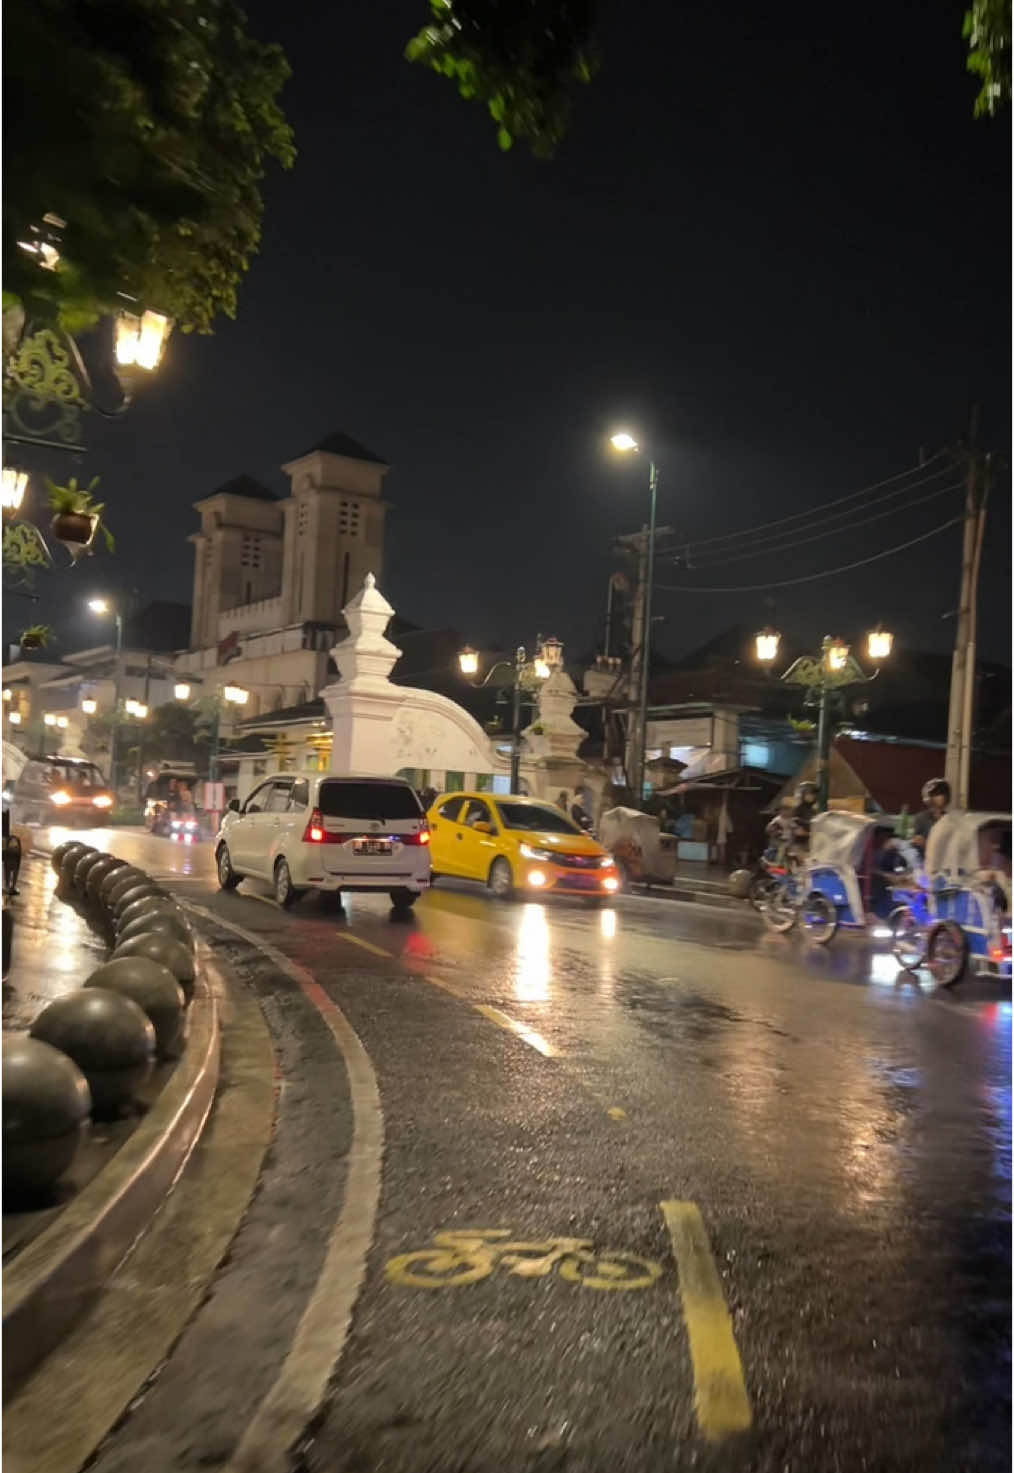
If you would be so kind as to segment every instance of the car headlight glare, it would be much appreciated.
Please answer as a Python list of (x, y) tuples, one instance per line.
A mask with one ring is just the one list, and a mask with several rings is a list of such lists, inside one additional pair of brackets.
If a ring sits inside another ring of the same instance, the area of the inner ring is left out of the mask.
[(93, 805), (99, 808), (108, 808), (112, 806), (112, 799), (109, 795), (101, 794), (93, 798)]
[(605, 855), (600, 861), (600, 868), (611, 868), (615, 866), (615, 858), (611, 855)]
[(72, 802), (71, 795), (65, 791), (58, 790), (50, 794), (50, 801), (59, 807), (66, 806)]

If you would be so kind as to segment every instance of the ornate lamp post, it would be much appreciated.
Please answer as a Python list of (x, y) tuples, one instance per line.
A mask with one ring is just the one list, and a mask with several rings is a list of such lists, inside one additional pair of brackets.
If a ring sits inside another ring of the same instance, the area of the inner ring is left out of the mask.
[[(511, 732), (510, 793), (517, 793), (520, 785), (521, 721), (522, 693), (534, 689), (562, 664), (562, 643), (555, 639), (544, 640), (540, 634), (537, 638), (538, 653), (530, 663), (524, 646), (518, 646), (513, 661), (498, 661), (490, 669), (482, 680), (471, 682), (476, 689), (486, 688), (498, 671), (509, 670), (511, 674), (512, 714)], [(479, 656), (477, 651), (467, 646), (459, 653), (458, 660), (461, 673), (466, 676), (477, 675), (479, 668)]]
[[(829, 794), (829, 759), (832, 735), (831, 702), (843, 689), (851, 685), (871, 682), (879, 673), (879, 663), (871, 676), (867, 675), (852, 654), (849, 645), (840, 639), (825, 635), (819, 656), (804, 655), (797, 659), (780, 677), (785, 682), (802, 686), (809, 692), (808, 702), (818, 704), (817, 759), (818, 808), (822, 811), (827, 810)], [(755, 636), (755, 650), (758, 661), (770, 667), (777, 658), (781, 635), (769, 628)], [(890, 656), (894, 637), (879, 626), (867, 635), (867, 656), (876, 663)]]
[(123, 618), (118, 608), (103, 597), (96, 597), (88, 600), (88, 609), (99, 617), (110, 616), (114, 619), (115, 633), (115, 652), (114, 697), (112, 719), (110, 730), (110, 786), (115, 794), (117, 790), (118, 733), (120, 686), (122, 669)]

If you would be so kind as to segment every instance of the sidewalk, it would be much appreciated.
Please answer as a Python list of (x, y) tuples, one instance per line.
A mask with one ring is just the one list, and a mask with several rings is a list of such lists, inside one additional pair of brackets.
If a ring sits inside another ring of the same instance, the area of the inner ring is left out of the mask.
[(743, 903), (729, 895), (728, 882), (730, 872), (717, 865), (690, 862), (677, 860), (675, 875), (672, 885), (653, 884), (649, 887), (642, 885), (630, 885), (627, 893), (642, 898), (647, 896), (667, 901), (677, 901), (725, 907), (741, 908)]

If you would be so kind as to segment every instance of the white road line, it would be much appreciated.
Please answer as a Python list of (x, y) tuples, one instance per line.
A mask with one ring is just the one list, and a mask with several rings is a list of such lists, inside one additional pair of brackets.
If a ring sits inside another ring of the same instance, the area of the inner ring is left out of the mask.
[(318, 1009), (333, 1036), (346, 1066), (353, 1114), (353, 1135), (348, 1155), (343, 1207), (331, 1234), (319, 1277), (301, 1318), (281, 1371), (254, 1415), (227, 1466), (227, 1473), (275, 1473), (287, 1465), (287, 1454), (323, 1403), (329, 1379), (343, 1352), (351, 1322), (353, 1308), (365, 1278), (366, 1260), (373, 1237), (380, 1192), (384, 1136), (383, 1115), (376, 1078), (367, 1051), (342, 1012), (311, 974), (260, 937), (202, 907), (185, 902), (186, 907), (207, 920), (230, 931), (261, 952), (280, 971), (291, 978)]

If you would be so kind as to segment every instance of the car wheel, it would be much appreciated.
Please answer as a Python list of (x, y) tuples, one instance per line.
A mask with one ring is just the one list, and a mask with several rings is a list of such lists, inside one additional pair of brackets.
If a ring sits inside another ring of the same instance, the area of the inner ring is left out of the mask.
[(216, 857), (219, 885), (222, 890), (233, 890), (240, 883), (242, 876), (236, 873), (232, 867), (230, 855), (226, 845), (222, 844), (219, 848)]
[(288, 909), (300, 899), (302, 892), (293, 887), (290, 871), (287, 862), (284, 858), (279, 858), (276, 862), (274, 870), (274, 888), (276, 902), (284, 909)]
[(509, 861), (501, 855), (494, 860), (489, 873), (488, 886), (492, 894), (498, 899), (505, 900), (510, 898), (514, 892), (514, 884), (512, 871)]
[(389, 896), (393, 906), (399, 909), (408, 909), (413, 906), (418, 897), (417, 893), (403, 887), (390, 890)]

